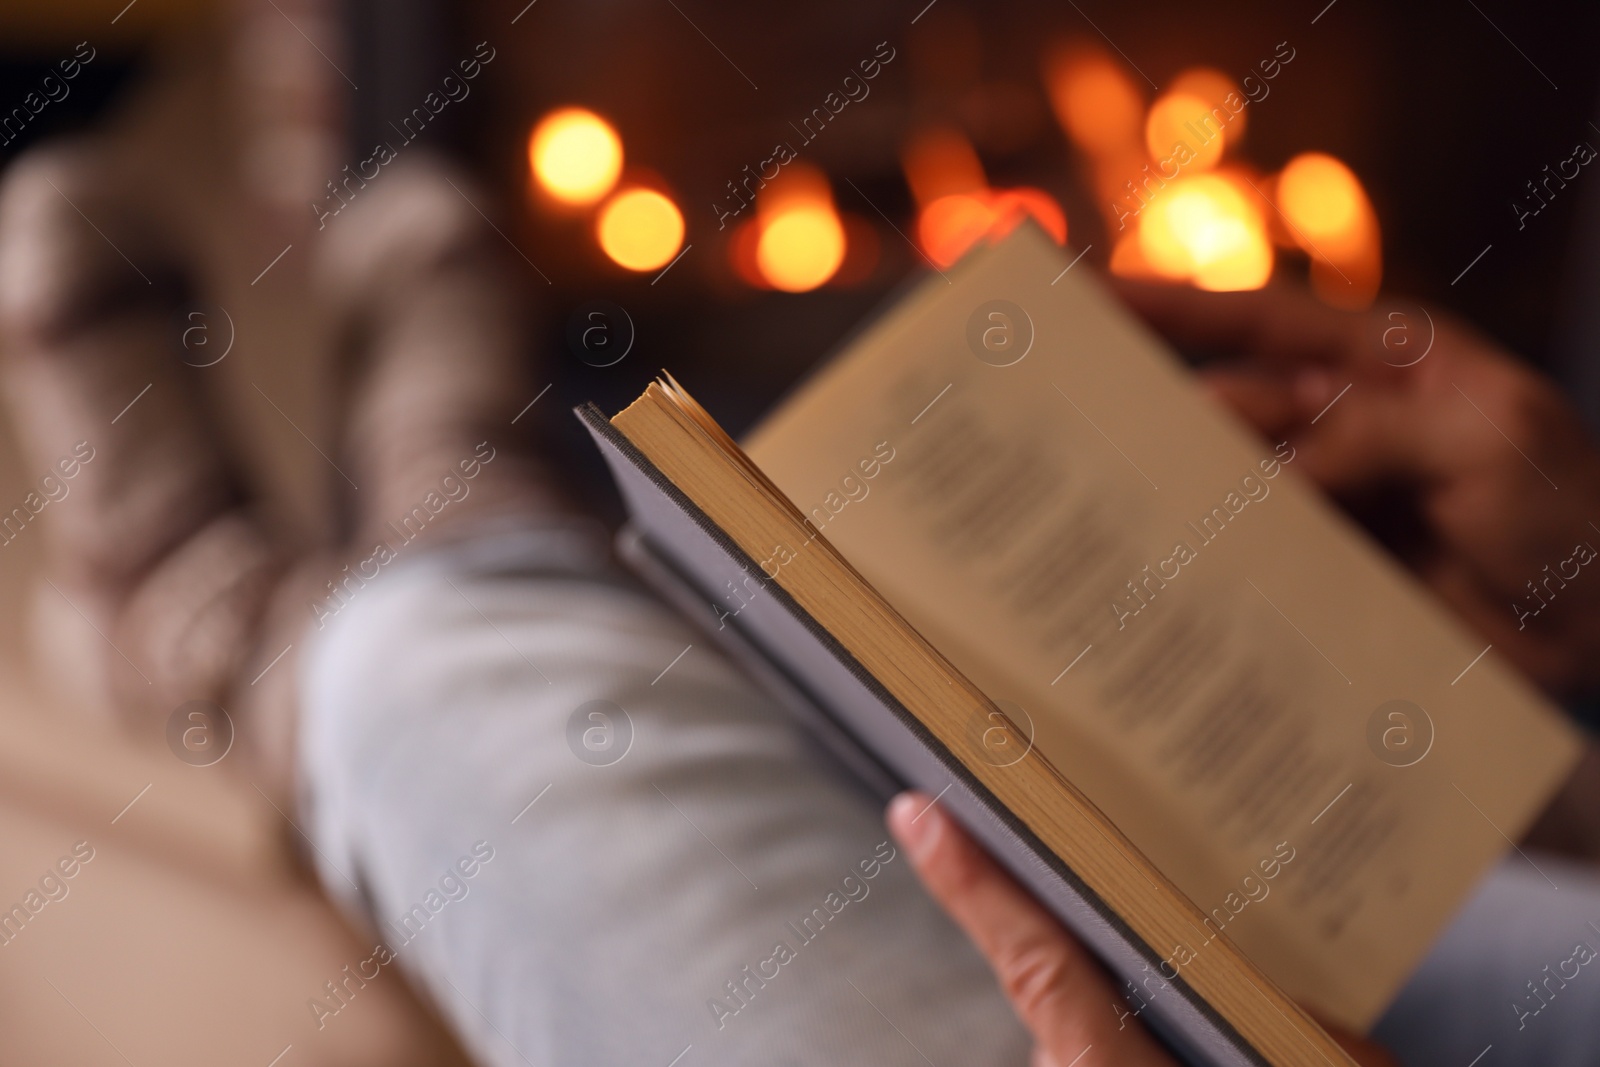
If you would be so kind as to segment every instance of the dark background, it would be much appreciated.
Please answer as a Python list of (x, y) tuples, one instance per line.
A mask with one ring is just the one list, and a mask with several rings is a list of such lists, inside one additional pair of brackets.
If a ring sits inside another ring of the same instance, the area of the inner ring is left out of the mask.
[[(1521, 356), (1557, 375), (1594, 422), (1600, 419), (1600, 248), (1600, 180), (1587, 169), (1519, 232), (1512, 206), (1544, 166), (1567, 158), (1580, 140), (1598, 146), (1600, 4), (1516, 5), (1497, 0), (1178, 3), (1167, 0), (983, 3), (961, 0), (783, 5), (679, 0), (497, 0), (469, 5), (396, 0), (346, 0), (338, 14), (358, 92), (347, 93), (350, 161), (368, 157), (374, 132), (410, 110), (480, 40), (497, 50), (469, 102), (451, 108), (425, 137), (468, 162), (498, 193), (508, 236), (552, 283), (529, 273), (529, 300), (544, 322), (540, 352), (561, 403), (623, 404), (663, 365), (672, 368), (735, 431), (746, 426), (922, 263), (896, 229), (911, 230), (911, 203), (895, 154), (906, 132), (926, 120), (956, 122), (974, 138), (994, 184), (1039, 184), (1067, 205), (1071, 243), (1102, 264), (1108, 251), (1098, 206), (1087, 201), (1075, 157), (1051, 116), (1040, 76), (1041, 51), (1050, 41), (1077, 37), (1120, 54), (1158, 87), (1197, 63), (1241, 77), (1285, 41), (1296, 51), (1263, 100), (1250, 105), (1244, 157), (1265, 171), (1310, 148), (1343, 158), (1364, 181), (1382, 222), (1386, 288), (1472, 320)], [(879, 248), (876, 266), (862, 282), (799, 295), (754, 291), (734, 278), (712, 204), (746, 163), (753, 165), (883, 40), (896, 50), (863, 103), (851, 105), (801, 156), (828, 170), (840, 208), (872, 223)], [(533, 209), (523, 150), (531, 123), (548, 108), (574, 102), (606, 114), (624, 137), (630, 171), (641, 167), (672, 189), (687, 218), (690, 253), (655, 285), (605, 263), (581, 222)], [(51, 107), (0, 160), (30, 141), (88, 121), (138, 77), (158, 48), (137, 40), (103, 52), (65, 104)], [(628, 309), (638, 340), (624, 362), (602, 370), (582, 365), (565, 343), (565, 322), (579, 303), (606, 298)], [(0, 100), (21, 99), (60, 50), (10, 44), (0, 64)], [(1277, 278), (1293, 280), (1304, 266), (1281, 258)], [(1451, 282), (1488, 246), (1493, 248), (1455, 284)]]

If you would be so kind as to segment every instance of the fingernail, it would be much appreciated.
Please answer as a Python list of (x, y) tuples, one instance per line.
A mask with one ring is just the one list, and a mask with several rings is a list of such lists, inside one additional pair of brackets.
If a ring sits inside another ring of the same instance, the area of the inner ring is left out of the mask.
[(932, 799), (919, 793), (908, 792), (898, 795), (891, 803), (891, 814), (897, 835), (915, 862), (928, 856), (937, 844), (943, 816)]

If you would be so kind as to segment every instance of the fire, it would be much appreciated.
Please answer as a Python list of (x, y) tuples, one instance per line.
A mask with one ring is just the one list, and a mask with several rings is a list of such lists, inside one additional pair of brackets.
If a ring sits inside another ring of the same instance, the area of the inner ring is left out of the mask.
[(981, 238), (1004, 236), (1030, 216), (1060, 244), (1066, 240), (1067, 224), (1065, 215), (1056, 200), (1043, 190), (1027, 187), (999, 190), (990, 188), (975, 150), (963, 134), (949, 127), (934, 127), (913, 136), (901, 154), (909, 187), (920, 208), (916, 229), (919, 245), (931, 261), (941, 269), (954, 263)]
[(953, 194), (934, 201), (920, 212), (917, 228), (919, 242), (925, 254), (941, 269), (952, 265), (976, 243), (986, 237), (997, 239), (1009, 233), (1026, 218), (1031, 218), (1059, 244), (1065, 243), (1067, 228), (1066, 217), (1059, 205), (1048, 193), (1030, 186), (1002, 190), (983, 190), (970, 194)]
[[(1212, 290), (1252, 289), (1265, 285), (1274, 270), (1274, 245), (1308, 254), (1312, 287), (1325, 302), (1354, 308), (1369, 305), (1377, 293), (1382, 271), (1378, 218), (1359, 180), (1343, 163), (1323, 153), (1306, 153), (1291, 160), (1280, 175), (1262, 176), (1229, 159), (1245, 135), (1249, 100), (1232, 77), (1211, 67), (1193, 67), (1174, 77), (1146, 110), (1139, 85), (1115, 58), (1095, 44), (1073, 42), (1047, 52), (1043, 76), (1058, 122), (1082, 155), (1085, 184), (1099, 200), (1111, 241), (1110, 271), (1118, 276), (1165, 279)], [(941, 199), (925, 200), (921, 189), (938, 185), (925, 171), (934, 169), (939, 154), (907, 151), (906, 168), (921, 209), (917, 233), (927, 254), (943, 267), (983, 235), (1007, 228), (994, 192), (967, 178), (964, 188), (946, 189)]]
[(1270, 277), (1274, 258), (1260, 211), (1234, 183), (1218, 173), (1181, 177), (1160, 191), (1141, 212), (1138, 223), (1138, 260), (1124, 260), (1128, 266), (1146, 267), (1159, 277), (1190, 282), (1202, 289), (1219, 291), (1261, 288)]
[(1161, 280), (1165, 277), (1151, 266), (1145, 257), (1141, 244), (1138, 228), (1136, 227), (1119, 236), (1115, 241), (1109, 263), (1109, 270), (1113, 275), (1144, 280)]
[(829, 203), (794, 207), (780, 214), (763, 225), (756, 251), (757, 264), (765, 280), (776, 289), (792, 292), (802, 292), (817, 288), (833, 276), (843, 262), (845, 250), (845, 235), (840, 219)]
[(826, 177), (819, 171), (804, 164), (792, 164), (779, 179), (769, 184), (757, 198), (755, 265), (764, 283), (787, 292), (805, 292), (819, 287), (833, 277), (844, 261), (847, 244), (843, 222), (834, 206)]
[(987, 233), (997, 223), (997, 217), (986, 190), (975, 194), (952, 194), (935, 200), (920, 212), (917, 228), (918, 241), (926, 255), (940, 268), (949, 267)]
[(537, 185), (554, 199), (571, 205), (586, 205), (598, 202), (615, 187), (622, 171), (623, 151), (621, 139), (609, 123), (593, 112), (580, 108), (565, 108), (548, 113), (537, 125), (530, 136), (528, 147), (530, 165)]
[(1046, 63), (1045, 80), (1056, 117), (1071, 140), (1086, 153), (1095, 158), (1122, 155), (1139, 144), (1143, 109), (1143, 95), (1123, 68), (1101, 50), (1084, 46), (1069, 46), (1055, 50)]
[(671, 261), (681, 247), (685, 231), (684, 217), (672, 200), (662, 193), (652, 189), (637, 187), (619, 191), (600, 210), (596, 231), (602, 249), (612, 260), (627, 269), (640, 272), (658, 269)]
[[(1249, 108), (1245, 105), (1239, 86), (1227, 75), (1213, 68), (1205, 67), (1193, 67), (1179, 74), (1170, 84), (1169, 89), (1175, 93), (1182, 93), (1201, 99), (1208, 109), (1217, 109), (1228, 118), (1225, 131), (1226, 145), (1235, 149), (1243, 139)], [(1238, 101), (1237, 109), (1230, 109), (1225, 102), (1230, 95)]]
[(1203, 97), (1187, 92), (1172, 90), (1159, 97), (1152, 106), (1146, 120), (1145, 136), (1146, 146), (1152, 159), (1169, 160), (1190, 170), (1210, 170), (1220, 163), (1227, 139), (1212, 108)]
[(1303, 246), (1314, 253), (1313, 243), (1331, 258), (1362, 242), (1365, 217), (1371, 212), (1364, 191), (1355, 175), (1340, 160), (1322, 153), (1308, 152), (1295, 157), (1285, 167), (1278, 180), (1279, 205), (1296, 231)]
[(923, 207), (944, 196), (981, 192), (988, 184), (982, 165), (972, 144), (962, 133), (950, 127), (935, 126), (921, 130), (907, 142), (901, 153), (902, 164), (914, 198)]
[(1277, 178), (1276, 200), (1294, 239), (1312, 259), (1312, 283), (1319, 296), (1336, 306), (1365, 307), (1373, 301), (1381, 281), (1381, 241), (1375, 212), (1359, 180), (1342, 161), (1324, 153), (1308, 152), (1292, 158)]

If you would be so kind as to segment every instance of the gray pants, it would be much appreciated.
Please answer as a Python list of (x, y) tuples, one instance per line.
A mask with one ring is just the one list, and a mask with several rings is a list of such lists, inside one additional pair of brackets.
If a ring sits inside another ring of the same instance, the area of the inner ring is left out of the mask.
[[(374, 928), (372, 950), (307, 1008), (331, 1028), (365, 981), (392, 981), (396, 965), (431, 997), (477, 1059), (497, 1065), (928, 1064), (1026, 1063), (1030, 1045), (980, 958), (925, 894), (885, 833), (878, 804), (825, 759), (772, 704), (686, 624), (608, 569), (602, 537), (582, 527), (513, 530), (394, 562), (313, 634), (302, 674), (302, 776), (317, 861), (327, 889)], [(1600, 942), (1582, 921), (1600, 921), (1600, 883), (1590, 871), (1561, 868), (1559, 893), (1516, 859), (1490, 879), (1379, 1028), (1406, 1063), (1462, 1066), (1492, 1042), (1484, 1064), (1593, 1062), (1600, 1053), (1600, 967), (1584, 967), (1539, 1015), (1518, 1019), (1509, 1005), (1516, 989), (1572, 956), (1574, 941)]]

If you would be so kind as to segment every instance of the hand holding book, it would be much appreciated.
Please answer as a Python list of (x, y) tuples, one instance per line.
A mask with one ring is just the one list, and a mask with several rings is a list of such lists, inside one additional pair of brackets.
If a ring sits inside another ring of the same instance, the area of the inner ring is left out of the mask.
[(1478, 633), (1546, 689), (1561, 697), (1600, 691), (1600, 578), (1588, 574), (1600, 536), (1600, 457), (1575, 414), (1550, 384), (1472, 328), (1414, 304), (1390, 301), (1362, 313), (1327, 308), (1299, 288), (1221, 294), (1123, 282), (1116, 292), (1179, 348), (1217, 354), (1203, 372), (1212, 393), (1270, 439), (1294, 443), (1297, 469), (1346, 505)]
[[(886, 822), (927, 889), (981, 951), (1036, 1044), (1033, 1062), (1037, 1067), (1175, 1067), (1175, 1061), (1149, 1035), (1099, 964), (1066, 930), (925, 795), (909, 791), (896, 796), (887, 809)], [(1379, 1047), (1357, 1037), (1328, 1028), (1353, 1059), (1364, 1067), (1392, 1067), (1394, 1060)]]

